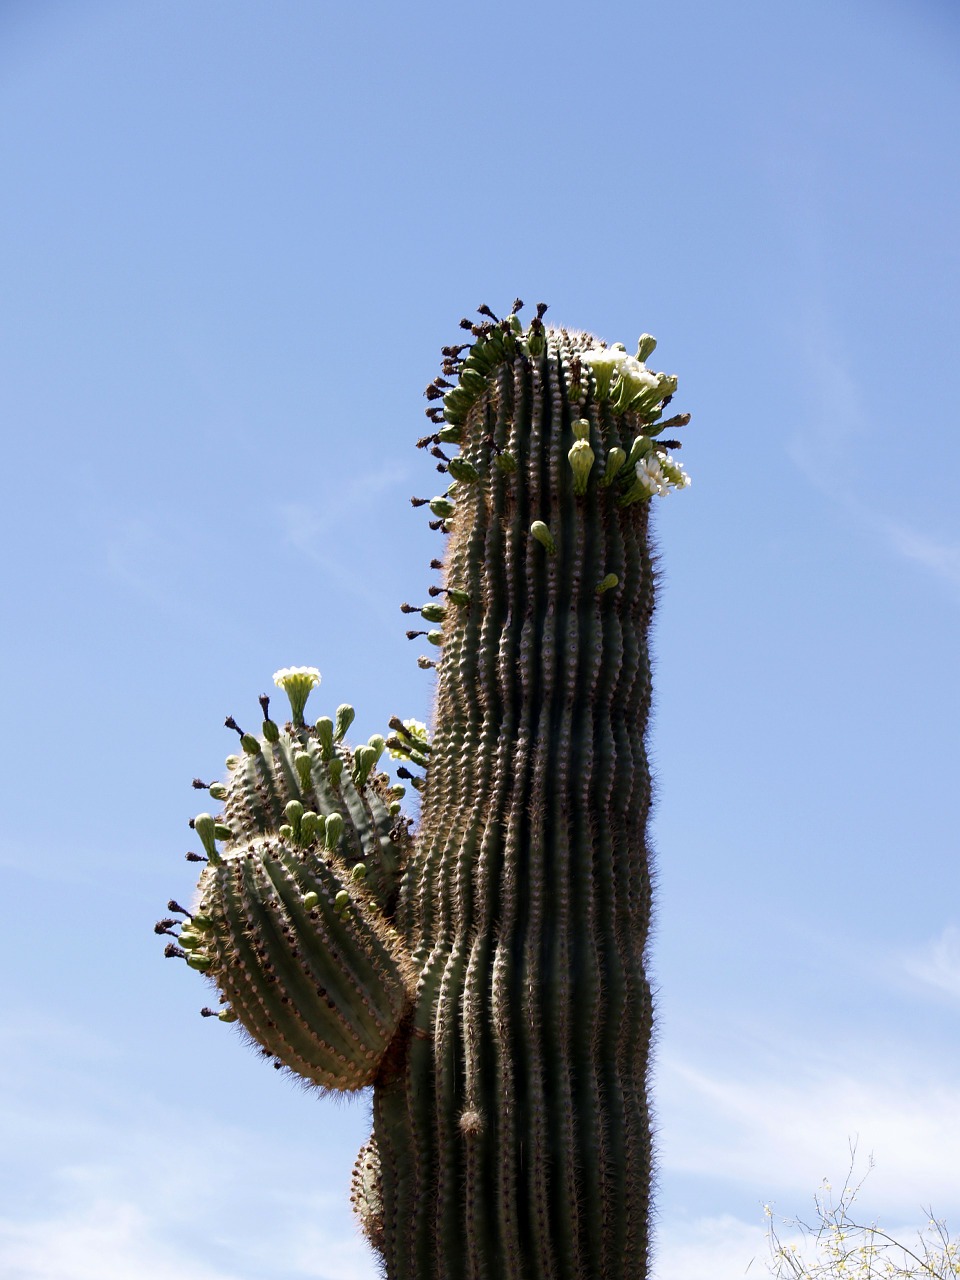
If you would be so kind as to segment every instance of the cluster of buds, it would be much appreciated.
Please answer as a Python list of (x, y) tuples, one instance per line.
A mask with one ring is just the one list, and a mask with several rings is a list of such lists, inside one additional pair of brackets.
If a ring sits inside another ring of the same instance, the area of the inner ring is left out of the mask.
[(631, 410), (643, 415), (651, 414), (671, 397), (678, 387), (677, 376), (653, 372), (646, 367), (644, 361), (654, 350), (657, 341), (651, 335), (645, 334), (639, 338), (637, 356), (630, 357), (622, 343), (584, 352), (580, 360), (591, 369), (594, 382), (593, 393), (597, 402), (609, 400), (614, 411), (619, 414)]

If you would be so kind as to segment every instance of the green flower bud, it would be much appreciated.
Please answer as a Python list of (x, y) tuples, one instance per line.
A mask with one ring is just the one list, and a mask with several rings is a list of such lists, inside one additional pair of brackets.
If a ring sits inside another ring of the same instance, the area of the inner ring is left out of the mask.
[(495, 457), (495, 464), (504, 474), (512, 474), (516, 472), (518, 468), (518, 464), (514, 455), (508, 451), (503, 451)]
[(598, 585), (596, 589), (597, 594), (600, 595), (609, 590), (613, 589), (619, 585), (619, 579), (616, 574), (610, 573), (605, 576)]
[(303, 907), (307, 910), (312, 910), (319, 904), (319, 895), (314, 891), (310, 891), (302, 898)]
[(577, 440), (587, 440), (589, 437), (591, 423), (586, 419), (579, 419), (572, 422), (572, 428), (574, 435)]
[(386, 745), (385, 740), (381, 734), (375, 734), (370, 737), (367, 745), (375, 753), (374, 764), (378, 763), (384, 752)]
[(354, 750), (353, 779), (358, 789), (364, 786), (376, 762), (376, 752), (368, 746), (361, 745)]
[(276, 744), (280, 738), (280, 731), (278, 725), (270, 719), (264, 719), (262, 726), (263, 736), (266, 741), (271, 744)]
[(430, 603), (423, 606), (420, 611), (423, 618), (429, 622), (442, 622), (446, 615), (446, 609), (442, 604), (436, 603)]
[(574, 475), (574, 494), (581, 495), (586, 493), (589, 476), (595, 460), (595, 454), (587, 439), (577, 439), (567, 454)]
[(228, 826), (221, 823), (216, 823), (214, 829), (214, 834), (217, 840), (229, 840), (233, 838), (233, 830)]
[(325, 847), (329, 850), (335, 850), (339, 845), (344, 829), (344, 820), (341, 814), (334, 813), (327, 816), (325, 820)]
[(344, 765), (342, 757), (336, 756), (329, 761), (328, 770), (331, 783), (335, 787), (339, 787)]
[(645, 362), (655, 349), (657, 345), (657, 341), (652, 335), (644, 333), (639, 337), (636, 357), (640, 362)]
[(308, 753), (302, 752), (294, 754), (294, 763), (298, 776), (301, 788), (305, 792), (312, 790), (312, 760)]
[(210, 969), (213, 963), (211, 957), (197, 953), (187, 954), (186, 962), (190, 967), (201, 972), (204, 972)]
[(329, 716), (323, 716), (318, 719), (315, 726), (323, 760), (326, 761), (330, 760), (334, 752), (334, 729), (333, 722)]
[(293, 827), (289, 824), (283, 824), (279, 826), (278, 833), (282, 840), (287, 843), (292, 843), (294, 839), (294, 832)]
[(460, 378), (460, 385), (474, 397), (481, 395), (486, 388), (487, 380), (476, 368), (465, 366), (461, 369)]
[(210, 813), (201, 813), (194, 818), (193, 826), (208, 856), (216, 865), (220, 860), (216, 847), (216, 821)]
[(467, 390), (458, 386), (447, 392), (443, 399), (444, 414), (452, 420), (458, 419), (469, 412), (474, 399)]
[(355, 709), (349, 704), (341, 704), (337, 709), (334, 733), (334, 737), (337, 742), (342, 741), (350, 725), (353, 721), (355, 717)]
[(234, 771), (240, 763), (240, 757), (236, 755), (227, 755), (225, 762), (226, 768), (231, 771)]
[(402, 811), (402, 804), (398, 799), (389, 803), (388, 808), (388, 813), (392, 816), (398, 816)]
[(340, 890), (335, 897), (335, 910), (341, 915), (346, 911), (350, 904), (350, 894), (345, 890)]
[(308, 845), (314, 842), (318, 835), (320, 824), (320, 819), (318, 814), (310, 810), (305, 811), (301, 820), (300, 831), (300, 837), (302, 845)]
[(626, 452), (621, 448), (615, 445), (607, 452), (605, 467), (605, 472), (600, 484), (606, 487), (610, 485), (622, 468), (626, 460)]
[(262, 750), (261, 745), (258, 739), (252, 735), (248, 734), (242, 734), (240, 741), (244, 752), (250, 755), (259, 755)]
[(219, 801), (224, 801), (227, 799), (229, 792), (227, 787), (219, 783), (215, 783), (210, 786), (209, 791), (211, 797)]
[(366, 866), (363, 862), (359, 862), (352, 868), (351, 875), (351, 880), (355, 883), (359, 885), (363, 884), (366, 878), (367, 872)]
[(556, 545), (549, 527), (542, 521), (537, 520), (532, 523), (530, 527), (530, 534), (551, 554), (555, 553), (556, 549)]
[(626, 461), (626, 466), (629, 472), (632, 472), (640, 458), (654, 450), (654, 442), (647, 436), (640, 434), (634, 440), (629, 454)]
[(458, 482), (471, 484), (477, 482), (480, 478), (480, 474), (474, 465), (465, 459), (458, 457), (453, 457), (448, 464), (449, 474)]
[(455, 504), (449, 499), (443, 496), (439, 496), (432, 499), (428, 504), (431, 511), (435, 516), (441, 519), (449, 519), (454, 515), (455, 509)]

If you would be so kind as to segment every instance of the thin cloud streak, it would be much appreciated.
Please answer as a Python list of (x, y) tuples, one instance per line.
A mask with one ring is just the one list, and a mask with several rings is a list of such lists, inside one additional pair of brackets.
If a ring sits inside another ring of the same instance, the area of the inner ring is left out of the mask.
[[(860, 524), (866, 527), (900, 557), (919, 565), (956, 587), (960, 587), (960, 543), (941, 540), (903, 523), (889, 519), (851, 492), (851, 455), (856, 442), (870, 437), (870, 428), (856, 379), (844, 363), (829, 353), (840, 348), (840, 342), (834, 337), (828, 342), (807, 342), (806, 360), (822, 398), (822, 410), (787, 445), (788, 456), (815, 489), (842, 506)], [(821, 313), (806, 326), (806, 331), (821, 336), (830, 329)]]
[[(731, 1215), (718, 1215), (686, 1221), (674, 1220), (662, 1225), (656, 1234), (652, 1271), (653, 1280), (741, 1280), (745, 1276), (752, 1280), (768, 1274), (762, 1262), (768, 1255), (765, 1232), (762, 1226), (746, 1222)], [(758, 1222), (761, 1216), (758, 1204)]]
[(803, 1196), (828, 1173), (838, 1177), (847, 1145), (852, 1139), (878, 1162), (871, 1184), (873, 1198), (894, 1213), (908, 1211), (912, 1205), (929, 1204), (946, 1215), (960, 1212), (955, 1153), (960, 1147), (960, 1080), (933, 1076), (928, 1069), (893, 1072), (882, 1064), (889, 1059), (880, 1043), (856, 1062), (830, 1061), (799, 1043), (781, 1058), (779, 1071), (725, 1077), (680, 1060), (665, 1060), (659, 1071), (662, 1165), (666, 1171), (728, 1180), (755, 1190), (758, 1197), (768, 1198), (782, 1189)]
[(406, 469), (393, 467), (364, 473), (362, 477), (324, 496), (323, 502), (316, 505), (289, 502), (276, 508), (283, 540), (302, 555), (316, 564), (348, 594), (381, 612), (383, 606), (382, 594), (368, 584), (368, 575), (358, 571), (355, 549), (351, 547), (352, 525), (360, 512), (373, 509), (379, 496), (395, 488), (407, 475)]
[(940, 936), (922, 948), (903, 956), (903, 968), (909, 976), (940, 993), (960, 1000), (960, 928), (950, 925), (945, 928)]
[(889, 521), (885, 526), (885, 532), (895, 550), (905, 558), (920, 564), (955, 585), (960, 587), (960, 545), (941, 542), (915, 530)]

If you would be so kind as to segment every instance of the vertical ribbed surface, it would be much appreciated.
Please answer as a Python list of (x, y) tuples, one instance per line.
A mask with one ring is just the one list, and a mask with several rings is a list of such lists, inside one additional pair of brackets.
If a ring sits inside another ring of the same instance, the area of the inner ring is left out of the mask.
[[(379, 1154), (383, 1257), (390, 1280), (645, 1280), (652, 1145), (645, 1087), (653, 1011), (643, 961), (650, 914), (650, 875), (645, 835), (650, 789), (644, 742), (650, 695), (647, 637), (654, 599), (654, 572), (647, 540), (648, 503), (619, 506), (617, 488), (599, 485), (609, 447), (630, 447), (638, 422), (611, 414), (606, 404), (570, 408), (563, 364), (596, 342), (588, 336), (552, 330), (546, 355), (501, 363), (464, 424), (461, 454), (480, 472), (479, 482), (458, 484), (445, 565), (445, 585), (469, 592), (470, 604), (448, 607), (439, 667), (435, 733), (415, 858), (408, 867), (399, 918), (421, 976), (411, 1036), (376, 1088), (374, 1130)], [(596, 463), (584, 496), (575, 496), (568, 454), (574, 439), (570, 420), (588, 416)], [(557, 548), (552, 554), (529, 533), (535, 519), (548, 524)], [(498, 449), (512, 453), (520, 466), (512, 475), (493, 464)], [(612, 572), (618, 587), (598, 595), (595, 587)]]

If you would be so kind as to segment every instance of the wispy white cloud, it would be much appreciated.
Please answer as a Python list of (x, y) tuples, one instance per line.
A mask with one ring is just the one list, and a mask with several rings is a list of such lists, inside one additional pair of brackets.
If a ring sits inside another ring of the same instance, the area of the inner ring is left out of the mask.
[(903, 967), (909, 976), (943, 994), (960, 1000), (960, 928), (952, 925), (946, 927), (941, 934), (923, 947), (903, 955)]
[(956, 585), (960, 587), (960, 543), (951, 543), (938, 540), (918, 531), (891, 521), (884, 523), (884, 531), (894, 549), (905, 558), (919, 564)]
[(662, 1164), (665, 1170), (731, 1181), (765, 1198), (782, 1190), (803, 1197), (825, 1177), (842, 1175), (847, 1143), (855, 1138), (862, 1153), (873, 1154), (878, 1165), (871, 1178), (872, 1200), (894, 1213), (907, 1212), (915, 1205), (930, 1204), (947, 1215), (960, 1213), (960, 1191), (956, 1176), (956, 1153), (960, 1148), (960, 1078), (946, 1070), (938, 1073), (915, 1062), (898, 1069), (887, 1067), (882, 1042), (844, 1062), (841, 1046), (834, 1058), (800, 1041), (781, 1059), (779, 1069), (727, 1075), (679, 1060), (664, 1061), (658, 1072)]
[(115, 1135), (102, 1131), (94, 1137), (106, 1142), (101, 1162), (66, 1164), (46, 1171), (44, 1184), (48, 1206), (43, 1213), (0, 1217), (0, 1274), (8, 1280), (165, 1280), (174, 1275), (185, 1280), (262, 1280), (267, 1276), (288, 1276), (311, 1280), (373, 1280), (377, 1273), (373, 1257), (352, 1226), (344, 1196), (333, 1206), (331, 1196), (271, 1195), (268, 1188), (241, 1187), (230, 1166), (240, 1155), (234, 1142), (185, 1141), (174, 1159), (126, 1146)]
[(373, 562), (374, 533), (369, 533), (369, 545), (365, 546), (358, 534), (360, 517), (375, 506), (380, 495), (396, 487), (406, 474), (405, 470), (393, 468), (367, 472), (351, 483), (324, 493), (323, 500), (315, 504), (289, 503), (280, 505), (277, 510), (282, 537), (287, 544), (319, 567), (348, 594), (379, 610), (382, 606), (381, 596), (368, 581), (368, 574), (358, 572), (358, 563)]
[(653, 1280), (744, 1280), (759, 1280), (768, 1273), (763, 1263), (768, 1253), (764, 1228), (760, 1226), (759, 1222), (751, 1224), (730, 1215), (710, 1216), (687, 1221), (675, 1220), (662, 1224), (657, 1234), (652, 1270)]
[(10, 1280), (136, 1280), (168, 1280), (174, 1274), (182, 1280), (237, 1280), (227, 1272), (201, 1264), (156, 1232), (156, 1223), (137, 1205), (111, 1198), (80, 1202), (73, 1208), (27, 1220), (0, 1219), (0, 1272)]
[(855, 521), (868, 529), (898, 555), (922, 567), (955, 586), (960, 586), (960, 542), (935, 536), (894, 519), (855, 494), (855, 450), (860, 442), (878, 434), (876, 424), (871, 425), (857, 380), (842, 356), (842, 345), (822, 307), (810, 303), (811, 316), (806, 328), (805, 358), (821, 403), (812, 411), (802, 431), (788, 442), (787, 451), (792, 461), (816, 489), (844, 507)]
[(181, 568), (188, 554), (174, 528), (160, 529), (157, 522), (143, 516), (115, 521), (106, 532), (104, 551), (106, 573), (116, 583), (154, 609), (166, 615), (183, 611)]
[(351, 1151), (322, 1140), (306, 1148), (296, 1137), (285, 1143), (282, 1133), (264, 1143), (263, 1132), (224, 1120), (229, 1083), (213, 1091), (219, 1103), (209, 1109), (194, 1092), (181, 1107), (164, 1105), (128, 1078), (129, 1054), (118, 1052), (110, 1027), (96, 1031), (31, 1012), (5, 1024), (0, 1042), (0, 1128), (5, 1137), (0, 1162), (5, 1192), (0, 1221), (0, 1275), (6, 1280), (214, 1280), (266, 1280), (275, 1276), (301, 1280), (375, 1280), (375, 1260), (356, 1229), (346, 1197)]

